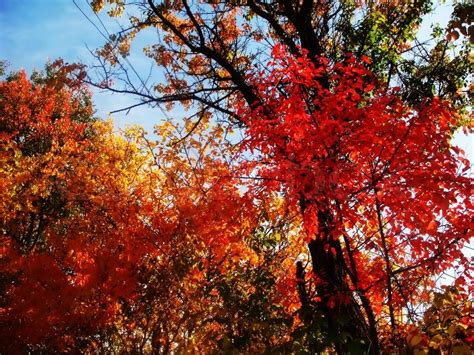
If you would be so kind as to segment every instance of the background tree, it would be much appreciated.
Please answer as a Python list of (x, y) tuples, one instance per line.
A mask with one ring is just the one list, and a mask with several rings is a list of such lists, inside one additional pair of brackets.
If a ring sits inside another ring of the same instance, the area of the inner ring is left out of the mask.
[(109, 328), (104, 330), (99, 344), (106, 352), (111, 344), (122, 350), (141, 353), (183, 351), (209, 352), (216, 351), (258, 351), (275, 348), (291, 340), (291, 332), (296, 326), (292, 312), (296, 311), (297, 299), (295, 289), (286, 269), (294, 264), (292, 256), (299, 253), (298, 245), (289, 246), (288, 241), (281, 242), (291, 227), (288, 221), (280, 218), (279, 210), (286, 207), (270, 198), (258, 203), (250, 197), (241, 194), (225, 159), (230, 157), (232, 149), (222, 141), (223, 132), (220, 128), (204, 125), (198, 128), (200, 140), (182, 139), (182, 130), (168, 122), (155, 127), (159, 142), (147, 138), (141, 129), (134, 131), (143, 150), (153, 153), (148, 167), (143, 173), (144, 184), (133, 193), (140, 198), (140, 215), (154, 242), (155, 249), (139, 276), (140, 289), (138, 298), (123, 300), (121, 318)]
[[(1, 343), (3, 351), (24, 351), (81, 348), (87, 345), (87, 337), (94, 333), (116, 313), (118, 298), (131, 296), (134, 286), (133, 277), (137, 272), (135, 264), (143, 255), (142, 248), (133, 246), (131, 240), (143, 237), (135, 234), (137, 226), (136, 204), (131, 193), (136, 171), (143, 159), (132, 146), (112, 136), (110, 124), (94, 122), (89, 99), (84, 101), (85, 89), (56, 76), (72, 68), (58, 66), (55, 74), (32, 83), (23, 71), (0, 84), (1, 169), (2, 201), (0, 206), (2, 255), (2, 326)], [(145, 248), (147, 244), (143, 239), (141, 245)], [(131, 226), (124, 231), (124, 225)]]
[(11, 353), (34, 351), (82, 352), (99, 351), (129, 353), (168, 353), (172, 351), (260, 351), (292, 345), (291, 333), (302, 325), (294, 318), (298, 302), (291, 271), (296, 257), (301, 251), (301, 243), (289, 244), (289, 235), (294, 228), (295, 211), (290, 211), (282, 199), (272, 194), (251, 197), (240, 192), (244, 185), (232, 177), (234, 148), (223, 141), (224, 131), (218, 126), (199, 126), (199, 139), (181, 139), (183, 130), (168, 122), (156, 127), (160, 142), (150, 140), (140, 127), (130, 127), (121, 135), (113, 133), (112, 124), (92, 118), (91, 101), (84, 87), (66, 80), (72, 68), (58, 64), (46, 77), (35, 73), (33, 83), (22, 71), (0, 83), (0, 147), (2, 199), (0, 204), (2, 257), (0, 266), (1, 314), (0, 350)]

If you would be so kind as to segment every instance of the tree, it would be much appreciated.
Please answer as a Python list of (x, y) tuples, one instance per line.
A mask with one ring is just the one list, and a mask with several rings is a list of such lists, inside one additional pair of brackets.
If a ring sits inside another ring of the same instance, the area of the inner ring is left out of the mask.
[[(195, 120), (188, 130), (189, 136), (211, 111), (218, 120), (244, 129), (247, 135), (243, 146), (254, 150), (254, 163), (248, 167), (249, 174), (263, 179), (263, 188), (281, 193), (298, 207), (303, 217), (317, 295), (309, 299), (301, 268), (298, 277), (303, 317), (311, 330), (318, 317), (324, 317), (324, 330), (338, 352), (348, 351), (357, 346), (372, 353), (379, 353), (382, 323), (387, 323), (395, 335), (397, 315), (423, 296), (423, 290), (432, 286), (433, 275), (456, 262), (465, 263), (461, 248), (472, 233), (470, 189), (472, 181), (457, 172), (460, 160), (467, 170), (469, 165), (449, 142), (453, 131), (461, 125), (472, 127), (467, 110), (470, 95), (466, 82), (469, 71), (467, 38), (456, 57), (449, 56), (450, 43), (441, 29), (435, 29), (431, 43), (419, 43), (416, 33), (423, 16), (433, 9), (430, 1), (415, 2), (287, 1), (202, 2), (172, 1), (161, 3), (151, 0), (129, 5), (119, 1), (96, 0), (91, 3), (96, 12), (111, 3), (110, 16), (119, 17), (129, 8), (128, 24), (96, 54), (105, 62), (101, 67), (103, 78), (99, 86), (113, 91), (138, 95), (141, 104), (181, 103)], [(133, 38), (146, 29), (158, 30), (157, 44), (144, 49), (146, 55), (165, 70), (165, 81), (147, 86), (145, 79), (138, 84), (125, 80), (123, 88), (111, 85), (114, 71), (108, 68), (125, 69), (121, 62), (129, 53)], [(450, 23), (450, 30), (471, 22), (457, 4), (455, 15), (463, 18)], [(389, 309), (378, 307), (386, 299)]]
[(442, 293), (436, 292), (433, 293), (431, 304), (425, 313), (420, 328), (410, 327), (407, 337), (409, 347), (413, 349), (424, 351), (428, 349), (433, 353), (441, 353), (448, 352), (456, 354), (467, 354), (472, 350), (473, 328), (469, 321), (467, 315), (472, 312), (472, 303), (469, 299), (468, 294), (464, 293), (454, 286), (450, 286), (443, 288)]
[(224, 132), (217, 126), (199, 126), (199, 140), (182, 139), (179, 129), (168, 122), (156, 127), (161, 142), (151, 141), (140, 127), (130, 127), (120, 135), (113, 133), (112, 123), (92, 118), (91, 99), (84, 87), (68, 79), (71, 71), (81, 68), (64, 66), (59, 61), (44, 75), (37, 72), (30, 81), (24, 72), (16, 73), (0, 83), (0, 148), (2, 199), (0, 206), (1, 251), (0, 347), (5, 353), (55, 351), (159, 353), (220, 350), (257, 351), (291, 345), (291, 332), (299, 327), (293, 314), (299, 301), (289, 269), (294, 268), (294, 256), (300, 252), (301, 244), (290, 244), (288, 235), (294, 226), (285, 216), (290, 213), (283, 200), (271, 194), (253, 198), (240, 192), (243, 185), (232, 177), (233, 165), (227, 160), (236, 149), (223, 141)]
[[(408, 106), (395, 94), (376, 89), (377, 85), (370, 71), (350, 57), (344, 62), (329, 66), (323, 58), (317, 67), (305, 59), (292, 60), (285, 51), (277, 47), (274, 51), (273, 72), (265, 79), (259, 79), (264, 106), (249, 110), (245, 105), (239, 110), (248, 128), (247, 146), (260, 153), (256, 167), (264, 180), (263, 187), (283, 191), (289, 200), (299, 205), (303, 216), (313, 268), (318, 284), (316, 288), (319, 298), (314, 306), (323, 313), (328, 322), (329, 332), (340, 327), (339, 339), (348, 333), (346, 326), (355, 327), (360, 319), (367, 319), (367, 325), (362, 324), (360, 334), (366, 332), (374, 345), (380, 324), (386, 315), (393, 335), (397, 328), (397, 315), (405, 308), (417, 302), (433, 285), (431, 277), (457, 264), (469, 272), (468, 260), (460, 249), (472, 233), (471, 179), (458, 172), (463, 158), (459, 151), (449, 145), (452, 130), (459, 118), (449, 103), (435, 99), (416, 106)], [(344, 317), (359, 312), (348, 309), (359, 303), (365, 314), (351, 320)], [(318, 82), (323, 74), (332, 89), (324, 89)], [(385, 300), (388, 304), (385, 310), (378, 306)], [(268, 118), (265, 111), (279, 113)], [(278, 92), (277, 86), (286, 87), (283, 93)], [(465, 160), (465, 170), (469, 169), (469, 162)], [(310, 90), (316, 90), (319, 94), (314, 96)], [(303, 306), (307, 303), (301, 292)]]
[[(81, 349), (87, 345), (87, 337), (96, 332), (116, 314), (119, 298), (133, 295), (136, 265), (143, 256), (147, 243), (142, 239), (142, 248), (135, 247), (130, 240), (143, 238), (137, 232), (138, 220), (131, 192), (136, 171), (143, 159), (130, 144), (113, 136), (111, 125), (93, 120), (90, 101), (84, 101), (85, 89), (76, 82), (68, 82), (60, 73), (67, 74), (71, 68), (58, 65), (57, 71), (46, 77), (36, 76), (37, 83), (30, 82), (23, 71), (0, 83), (1, 110), (0, 125), (2, 203), (0, 207), (0, 221), (2, 252), (1, 285), (2, 289), (1, 340), (2, 349), (6, 351), (67, 350), (72, 348)], [(129, 226), (124, 234), (123, 225)]]
[(293, 264), (292, 254), (299, 246), (276, 242), (274, 238), (283, 238), (291, 227), (286, 220), (280, 218), (280, 209), (285, 209), (285, 205), (271, 197), (258, 202), (240, 193), (225, 157), (229, 157), (232, 149), (222, 141), (223, 131), (218, 127), (204, 125), (198, 128), (200, 140), (189, 139), (183, 140), (179, 129), (168, 121), (154, 128), (160, 141), (156, 142), (145, 136), (142, 129), (134, 130), (142, 149), (153, 153), (148, 167), (142, 172), (144, 183), (133, 193), (140, 198), (140, 215), (155, 246), (149, 250), (150, 255), (138, 278), (140, 285), (137, 298), (123, 300), (121, 317), (101, 334), (99, 345), (103, 351), (119, 350), (140, 353), (235, 351), (258, 351), (277, 348), (290, 341), (289, 336), (295, 326), (292, 313), (297, 303), (297, 296), (286, 268)]

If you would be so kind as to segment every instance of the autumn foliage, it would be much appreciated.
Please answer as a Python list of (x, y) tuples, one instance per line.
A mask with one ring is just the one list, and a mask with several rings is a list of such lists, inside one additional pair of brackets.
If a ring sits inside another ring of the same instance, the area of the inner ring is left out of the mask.
[[(0, 353), (111, 353), (150, 354), (189, 353), (334, 353), (469, 354), (474, 340), (472, 320), (472, 265), (466, 250), (473, 236), (474, 205), (469, 161), (451, 139), (458, 129), (473, 134), (469, 92), (465, 92), (468, 67), (463, 50), (453, 59), (446, 54), (455, 31), (467, 36), (465, 25), (471, 23), (466, 6), (458, 6), (447, 33), (428, 52), (420, 43), (409, 49), (423, 15), (430, 12), (429, 1), (413, 2), (317, 1), (260, 1), (230, 2), (144, 1), (138, 5), (114, 0), (95, 0), (90, 3), (96, 13), (108, 6), (108, 15), (129, 20), (129, 24), (96, 52), (105, 76), (93, 82), (81, 65), (65, 65), (61, 60), (48, 64), (44, 73), (14, 73), (0, 83)], [(146, 104), (163, 105), (170, 110), (177, 104), (186, 112), (186, 118), (162, 120), (150, 134), (135, 125), (117, 131), (112, 123), (95, 117), (87, 83), (102, 89), (136, 95), (141, 101), (125, 110)], [(146, 89), (147, 80), (136, 87), (126, 71), (117, 84), (111, 73), (119, 72), (137, 34), (150, 29), (160, 34), (157, 44), (143, 49), (145, 55), (165, 72), (163, 80)], [(448, 285), (441, 286), (440, 278), (447, 273), (455, 275)], [(418, 51), (424, 51), (424, 61), (416, 61)]]
[[(263, 179), (260, 188), (284, 193), (288, 200), (299, 207), (303, 216), (304, 236), (312, 256), (317, 296), (314, 300), (316, 309), (334, 317), (331, 333), (336, 328), (354, 297), (360, 298), (369, 329), (384, 324), (390, 325), (391, 335), (383, 336), (383, 348), (388, 348), (390, 342), (397, 342), (395, 333), (404, 327), (399, 315), (411, 312), (410, 306), (429, 299), (429, 291), (436, 285), (433, 276), (453, 267), (464, 271), (455, 284), (469, 294), (473, 292), (472, 285), (465, 283), (472, 278), (468, 259), (461, 249), (472, 238), (472, 180), (465, 174), (471, 166), (461, 150), (450, 145), (451, 135), (459, 121), (458, 115), (448, 102), (436, 99), (411, 107), (403, 103), (396, 94), (396, 88), (391, 91), (377, 89), (380, 85), (365, 65), (371, 63), (367, 57), (358, 62), (349, 53), (344, 61), (331, 65), (324, 56), (315, 64), (304, 56), (296, 59), (288, 55), (284, 47), (277, 46), (273, 48), (272, 73), (263, 79), (263, 72), (255, 77), (261, 100), (254, 108), (242, 104), (239, 111), (247, 128), (247, 139), (243, 146), (258, 154), (254, 168)], [(335, 263), (340, 274), (332, 274), (329, 267)], [(355, 322), (346, 320), (353, 328)]]
[[(110, 125), (93, 121), (81, 122), (78, 115), (92, 116), (91, 108), (82, 105), (76, 91), (65, 86), (59, 89), (50, 84), (33, 85), (22, 71), (15, 80), (1, 83), (2, 111), (2, 206), (2, 287), (7, 311), (2, 313), (2, 322), (9, 331), (1, 342), (6, 344), (8, 339), (15, 339), (26, 344), (61, 344), (66, 347), (73, 337), (80, 337), (104, 323), (116, 310), (118, 297), (130, 297), (134, 284), (135, 264), (141, 256), (138, 248), (132, 246), (129, 238), (134, 238), (137, 231), (129, 229), (125, 234), (120, 226), (133, 223), (135, 202), (131, 200), (131, 182), (135, 177), (125, 169), (136, 167), (139, 161), (128, 159), (134, 150), (127, 150), (128, 145), (112, 136)], [(127, 167), (123, 162), (127, 156)], [(16, 348), (14, 341), (10, 344)]]
[[(234, 346), (260, 350), (264, 345), (275, 346), (287, 340), (293, 323), (291, 313), (298, 308), (290, 271), (294, 266), (284, 235), (290, 229), (289, 222), (277, 216), (285, 203), (270, 197), (259, 202), (242, 195), (222, 157), (218, 131), (207, 132), (207, 141), (184, 142), (171, 146), (149, 141), (141, 128), (131, 127), (121, 136), (114, 134), (110, 123), (90, 119), (86, 122), (75, 119), (80, 112), (92, 113), (77, 98), (77, 90), (64, 85), (60, 90), (47, 84), (33, 84), (22, 71), (15, 79), (1, 83), (2, 116), (2, 225), (2, 347), (5, 351), (94, 349), (107, 351), (107, 345), (131, 352), (156, 350), (228, 348)], [(173, 141), (174, 127), (169, 123), (156, 128), (164, 142)]]
[[(331, 67), (322, 57), (318, 67), (304, 59), (289, 60), (284, 47), (273, 48), (272, 75), (260, 82), (263, 105), (251, 109), (242, 104), (239, 109), (247, 127), (247, 139), (238, 147), (225, 140), (221, 127), (203, 123), (189, 139), (179, 139), (179, 127), (169, 121), (156, 127), (157, 141), (150, 140), (140, 127), (131, 127), (120, 135), (114, 134), (110, 123), (94, 120), (83, 86), (28, 80), (24, 72), (1, 84), (2, 110), (2, 315), (2, 347), (7, 351), (94, 349), (101, 351), (111, 346), (130, 352), (229, 349), (257, 351), (315, 345), (303, 335), (310, 319), (304, 313), (344, 308), (358, 297), (368, 320), (372, 316), (384, 347), (398, 346), (404, 340), (416, 348), (427, 344), (445, 346), (446, 341), (437, 331), (423, 343), (412, 339), (423, 331), (406, 323), (412, 305), (429, 301), (435, 275), (453, 265), (466, 271), (456, 282), (457, 292), (471, 292), (469, 267), (461, 249), (471, 234), (470, 180), (461, 172), (468, 165), (460, 151), (449, 145), (450, 135), (458, 120), (446, 102), (434, 101), (410, 108), (399, 101), (395, 93), (378, 92), (372, 74), (349, 55), (345, 61)], [(322, 242), (327, 261), (336, 260), (347, 270), (347, 289), (324, 274), (308, 274), (302, 289), (295, 277), (295, 260), (307, 258), (304, 246)], [(462, 322), (446, 325), (448, 336), (465, 329)], [(255, 158), (242, 162), (238, 157), (249, 149)], [(257, 173), (261, 180), (241, 179), (243, 173)], [(324, 326), (317, 331), (323, 338), (332, 336)], [(322, 76), (329, 78), (329, 90), (320, 86)], [(282, 98), (275, 85), (284, 85), (286, 94)], [(324, 94), (309, 98), (312, 89)], [(321, 209), (331, 218), (322, 220)], [(426, 323), (436, 315), (425, 315)]]

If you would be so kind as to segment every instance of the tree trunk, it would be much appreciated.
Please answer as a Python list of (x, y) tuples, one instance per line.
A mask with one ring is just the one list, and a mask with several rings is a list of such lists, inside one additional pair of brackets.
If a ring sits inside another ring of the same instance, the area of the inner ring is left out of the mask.
[[(324, 316), (326, 323), (328, 334), (334, 338), (333, 343), (337, 353), (350, 353), (351, 346), (356, 346), (359, 341), (364, 354), (378, 354), (380, 350), (374, 322), (368, 323), (361, 306), (356, 299), (348, 284), (347, 268), (339, 238), (332, 231), (332, 217), (329, 212), (318, 209), (318, 220), (319, 230), (315, 238), (308, 243), (312, 266), (312, 270), (317, 280), (316, 289), (318, 299), (313, 317)], [(301, 271), (297, 267), (298, 289), (300, 297), (303, 293), (301, 289)], [(301, 203), (303, 214), (306, 207), (306, 203)]]

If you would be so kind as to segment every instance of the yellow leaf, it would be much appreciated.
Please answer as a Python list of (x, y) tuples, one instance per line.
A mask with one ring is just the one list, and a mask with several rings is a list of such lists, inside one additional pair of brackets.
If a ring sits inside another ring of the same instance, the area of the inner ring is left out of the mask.
[(429, 345), (431, 348), (438, 349), (443, 342), (444, 339), (443, 338), (439, 333), (438, 335), (436, 335), (432, 338), (430, 340)]
[(412, 347), (416, 347), (420, 343), (422, 339), (420, 335), (414, 335), (409, 341), (409, 345)]

